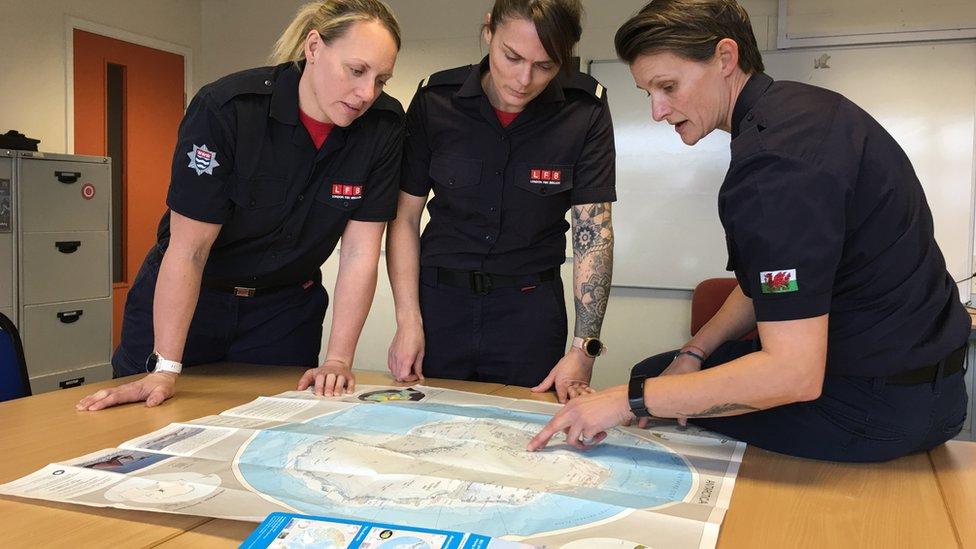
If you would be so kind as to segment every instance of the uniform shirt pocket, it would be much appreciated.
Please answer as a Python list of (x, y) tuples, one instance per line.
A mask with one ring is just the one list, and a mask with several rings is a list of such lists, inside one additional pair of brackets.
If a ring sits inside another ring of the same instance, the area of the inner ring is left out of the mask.
[(288, 188), (288, 183), (285, 179), (265, 178), (256, 178), (247, 180), (240, 180), (231, 195), (231, 199), (235, 206), (231, 219), (226, 224), (222, 232), (244, 237), (251, 237), (268, 234), (283, 223), (286, 212), (286, 200)]
[(351, 180), (340, 178), (327, 177), (325, 182), (320, 188), (316, 196), (317, 202), (325, 204), (337, 210), (348, 212), (353, 212), (362, 205), (365, 192), (365, 185), (363, 180)]
[(538, 163), (539, 164), (520, 164), (515, 182), (516, 186), (538, 196), (551, 196), (568, 191), (573, 188), (573, 166)]
[(429, 175), (432, 181), (435, 191), (452, 191), (464, 189), (475, 190), (481, 184), (481, 175), (483, 164), (482, 160), (436, 154), (431, 157), (429, 169)]

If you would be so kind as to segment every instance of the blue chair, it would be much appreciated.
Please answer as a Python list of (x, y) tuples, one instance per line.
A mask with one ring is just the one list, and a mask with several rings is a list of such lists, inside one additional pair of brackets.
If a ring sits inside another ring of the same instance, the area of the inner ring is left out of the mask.
[(29, 380), (22, 342), (18, 331), (12, 321), (5, 315), (0, 312), (0, 402), (32, 395)]

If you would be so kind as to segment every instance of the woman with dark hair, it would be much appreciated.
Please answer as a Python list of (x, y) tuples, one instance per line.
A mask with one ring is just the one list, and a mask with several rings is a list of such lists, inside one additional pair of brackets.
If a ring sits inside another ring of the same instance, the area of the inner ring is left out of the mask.
[[(317, 395), (351, 391), (356, 381), (351, 369), (356, 345), (374, 294), (380, 245), (386, 222), (394, 216), (402, 143), (402, 107), (381, 91), (392, 73), (400, 45), (400, 27), (386, 5), (377, 0), (327, 0), (304, 5), (276, 44), (274, 65), (235, 73), (203, 87), (193, 99), (180, 126), (167, 204), (158, 232), (158, 242), (149, 253), (127, 296), (120, 344), (112, 357), (115, 377), (150, 372), (138, 380), (88, 395), (77, 404), (78, 410), (95, 410), (137, 400), (154, 407), (173, 395), (181, 366), (221, 361), (310, 367), (298, 384), (300, 390), (312, 385)], [(321, 284), (320, 268), (342, 238), (329, 349), (325, 361), (316, 369), (328, 296)]]
[[(606, 429), (637, 417), (644, 426), (650, 417), (678, 418), (773, 451), (810, 458), (843, 461), (880, 461), (931, 448), (959, 434), (968, 406), (963, 371), (970, 322), (934, 237), (932, 216), (911, 163), (894, 139), (868, 114), (839, 94), (804, 84), (774, 80), (766, 75), (747, 14), (734, 0), (654, 0), (621, 27), (615, 36), (618, 55), (630, 66), (636, 85), (650, 95), (653, 119), (673, 125), (683, 142), (691, 146), (716, 129), (731, 132), (731, 163), (718, 197), (719, 214), (727, 236), (730, 268), (739, 283), (717, 314), (681, 349), (652, 357), (634, 366), (630, 383), (584, 397), (567, 405), (528, 446), (539, 450), (557, 432), (566, 431), (568, 442), (581, 449), (602, 439)], [(760, 340), (736, 341), (755, 328)]]
[[(605, 350), (599, 337), (610, 288), (613, 236), (609, 203), (615, 200), (613, 131), (605, 91), (596, 80), (579, 72), (571, 53), (581, 34), (582, 9), (579, 0), (497, 0), (482, 29), (490, 52), (480, 63), (435, 73), (422, 81), (407, 112), (407, 130), (398, 214), (388, 233), (388, 267), (396, 305), (397, 331), (389, 351), (389, 368), (397, 380), (414, 380), (422, 375), (532, 386), (540, 392), (554, 387), (561, 401), (588, 391), (594, 359)], [(565, 260), (566, 211), (572, 210), (576, 320), (574, 345), (566, 352), (567, 320), (559, 267)], [(435, 193), (428, 206), (431, 219), (420, 237), (420, 217), (431, 189)]]

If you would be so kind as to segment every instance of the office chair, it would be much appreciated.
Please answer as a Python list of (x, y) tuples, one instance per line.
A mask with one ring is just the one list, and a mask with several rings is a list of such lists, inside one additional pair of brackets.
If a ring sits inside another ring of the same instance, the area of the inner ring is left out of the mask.
[(0, 402), (31, 395), (29, 380), (22, 342), (18, 331), (11, 320), (5, 315), (0, 312)]
[[(733, 278), (712, 278), (700, 282), (693, 291), (690, 332), (693, 337), (719, 310), (727, 298), (737, 286), (737, 280)], [(754, 330), (740, 338), (743, 340), (754, 339), (758, 337), (758, 333)]]

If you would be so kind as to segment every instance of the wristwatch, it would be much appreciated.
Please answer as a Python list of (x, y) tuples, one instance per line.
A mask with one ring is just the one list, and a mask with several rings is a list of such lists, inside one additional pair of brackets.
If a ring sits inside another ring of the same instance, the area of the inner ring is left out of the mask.
[(644, 397), (644, 384), (647, 377), (642, 375), (632, 375), (629, 384), (628, 397), (630, 409), (638, 418), (643, 417), (652, 417), (651, 413), (647, 408)]
[(147, 359), (146, 366), (146, 371), (150, 373), (167, 372), (179, 375), (182, 370), (182, 365), (180, 362), (169, 360), (164, 358), (155, 351), (153, 351)]
[(593, 358), (604, 354), (607, 352), (607, 348), (599, 338), (591, 337), (584, 338), (578, 337), (574, 337), (572, 346), (581, 349), (586, 356)]

